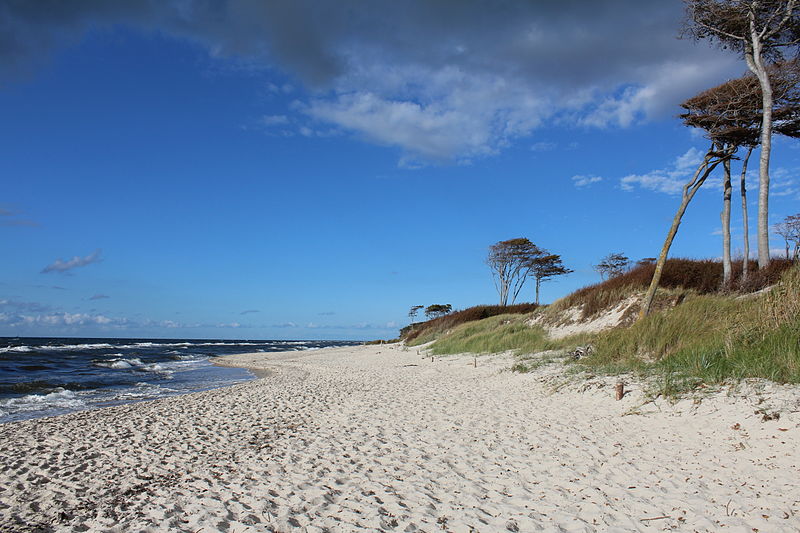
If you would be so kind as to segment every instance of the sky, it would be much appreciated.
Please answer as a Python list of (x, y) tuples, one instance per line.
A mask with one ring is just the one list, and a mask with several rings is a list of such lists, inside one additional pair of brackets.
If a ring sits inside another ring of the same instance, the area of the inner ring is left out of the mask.
[[(708, 43), (679, 38), (684, 6), (678, 1), (615, 0), (589, 3), (577, 0), (507, 1), (366, 1), (148, 0), (75, 2), (6, 0), (0, 6), (0, 235), (5, 251), (0, 267), (0, 335), (252, 339), (371, 339), (396, 337), (411, 306), (449, 303), (458, 309), (499, 300), (485, 260), (489, 244), (521, 236), (562, 257), (573, 274), (542, 284), (542, 300), (547, 303), (600, 279), (592, 266), (613, 251), (637, 259), (656, 256), (679, 202), (680, 189), (706, 150), (707, 141), (676, 118), (682, 100), (746, 71), (743, 60)], [(720, 257), (721, 176), (715, 173), (691, 204), (672, 250), (673, 257)], [(774, 223), (800, 210), (799, 154), (795, 140), (774, 139), (770, 219)], [(749, 176), (751, 227), (756, 224), (757, 172), (754, 155)], [(741, 213), (734, 201), (733, 250), (741, 250)], [(770, 246), (782, 254), (782, 242), (773, 234)], [(532, 283), (518, 299), (533, 301)]]

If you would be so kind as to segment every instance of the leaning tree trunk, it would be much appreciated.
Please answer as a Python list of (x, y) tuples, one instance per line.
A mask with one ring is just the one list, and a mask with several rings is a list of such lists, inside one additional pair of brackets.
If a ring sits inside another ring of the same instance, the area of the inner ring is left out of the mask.
[(663, 245), (657, 261), (654, 274), (644, 299), (640, 313), (639, 318), (643, 318), (649, 314), (668, 254), (669, 250), (677, 232), (683, 216), (689, 203), (710, 174), (721, 161), (730, 158), (730, 154), (719, 154), (716, 160), (712, 161), (716, 153), (712, 144), (691, 180), (684, 185), (682, 193), (682, 200)]
[(762, 121), (760, 142), (761, 146), (759, 170), (759, 196), (757, 226), (758, 244), (758, 263), (759, 269), (766, 268), (770, 261), (769, 252), (769, 225), (768, 208), (770, 176), (769, 171), (771, 148), (773, 95), (771, 83), (762, 56), (762, 44), (754, 20), (751, 15), (750, 26), (750, 44), (751, 48), (745, 55), (746, 61), (749, 68), (758, 79), (762, 92)]
[(723, 277), (722, 286), (727, 289), (730, 286), (732, 274), (731, 251), (731, 230), (730, 226), (732, 186), (731, 183), (731, 163), (729, 158), (723, 161), (724, 174), (723, 183), (723, 209), (721, 215), (723, 246)]
[(541, 282), (541, 278), (537, 277), (536, 276), (535, 289), (535, 304), (537, 305), (539, 304), (540, 288)]
[(740, 189), (742, 206), (743, 228), (744, 235), (743, 240), (743, 252), (744, 256), (742, 268), (742, 284), (747, 281), (749, 274), (749, 260), (750, 256), (749, 237), (749, 224), (747, 200), (746, 181), (746, 174), (749, 159), (754, 147), (750, 146), (747, 153), (743, 161), (740, 182)]

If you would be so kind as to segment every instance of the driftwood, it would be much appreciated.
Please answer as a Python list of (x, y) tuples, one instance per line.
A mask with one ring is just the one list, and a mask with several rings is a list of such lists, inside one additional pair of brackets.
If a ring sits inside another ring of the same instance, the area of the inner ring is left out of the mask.
[(575, 349), (568, 354), (572, 359), (577, 360), (591, 355), (594, 353), (594, 349), (592, 345), (588, 345), (584, 346), (580, 346)]

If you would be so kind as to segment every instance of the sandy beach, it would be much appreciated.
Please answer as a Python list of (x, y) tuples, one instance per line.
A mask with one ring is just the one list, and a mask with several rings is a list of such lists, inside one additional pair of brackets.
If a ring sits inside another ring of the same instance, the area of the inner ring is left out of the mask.
[(231, 387), (160, 400), (0, 425), (0, 531), (460, 531), (800, 531), (800, 393), (797, 388), (758, 382), (672, 403), (661, 399), (648, 403), (639, 384), (627, 383), (629, 392), (620, 402), (614, 399), (612, 378), (568, 379), (559, 365), (549, 365), (527, 375), (509, 372), (510, 356), (479, 356), (476, 368), (470, 355), (431, 359), (399, 344), (225, 357), (223, 364), (269, 370), (261, 379)]

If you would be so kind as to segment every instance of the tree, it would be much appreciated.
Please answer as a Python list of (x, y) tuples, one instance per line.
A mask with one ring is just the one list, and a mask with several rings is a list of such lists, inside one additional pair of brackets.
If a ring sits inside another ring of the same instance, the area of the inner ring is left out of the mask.
[[(757, 81), (752, 75), (723, 83), (716, 87), (706, 90), (680, 104), (687, 111), (679, 116), (688, 126), (704, 129), (706, 138), (718, 143), (722, 148), (735, 152), (743, 145), (749, 148), (743, 162), (740, 183), (745, 231), (744, 238), (745, 258), (749, 255), (748, 219), (746, 197), (746, 169), (752, 149), (758, 142), (761, 120), (759, 86)], [(730, 222), (732, 188), (730, 159), (724, 159), (723, 164), (723, 209), (721, 215), (723, 246), (723, 286), (728, 286), (731, 280), (732, 272)], [(743, 261), (743, 279), (748, 275), (748, 260)]]
[[(749, 259), (749, 225), (746, 192), (746, 173), (748, 161), (753, 149), (759, 143), (762, 117), (761, 87), (756, 77), (751, 73), (702, 92), (682, 103), (685, 113), (679, 115), (686, 125), (703, 129), (707, 138), (718, 143), (725, 150), (736, 152), (742, 146), (748, 148), (741, 168), (740, 187), (744, 232), (744, 256)], [(796, 138), (800, 132), (799, 118), (800, 114), (800, 68), (796, 59), (770, 65), (768, 71), (773, 91), (773, 128), (775, 132)], [(730, 219), (732, 190), (730, 158), (723, 161), (723, 209), (721, 216), (723, 239), (723, 286), (731, 283), (732, 267), (730, 239)], [(750, 261), (745, 260), (743, 264), (742, 280), (747, 280)]]
[(651, 282), (645, 295), (640, 315), (640, 319), (648, 315), (660, 280), (670, 247), (676, 235), (683, 216), (689, 203), (711, 173), (719, 164), (733, 155), (730, 151), (720, 150), (718, 144), (713, 140), (703, 160), (698, 167), (694, 175), (684, 186), (682, 192), (682, 199), (659, 255)]
[(433, 304), (425, 308), (425, 315), (430, 319), (437, 318), (446, 315), (452, 311), (452, 304)]
[(560, 255), (546, 253), (533, 258), (529, 266), (531, 274), (535, 280), (535, 303), (539, 305), (539, 296), (541, 283), (557, 276), (569, 274), (574, 271), (563, 266)]
[(637, 261), (635, 265), (637, 267), (642, 267), (648, 265), (650, 265), (656, 263), (657, 259), (658, 258), (652, 257), (646, 257), (648, 258), (643, 258)]
[(793, 244), (793, 250), (791, 254), (791, 258), (794, 262), (800, 259), (800, 213), (788, 216), (781, 222), (774, 225), (773, 228), (774, 232), (782, 237), (785, 243), (785, 247), (786, 259), (790, 259), (790, 248)]
[(408, 315), (410, 319), (412, 324), (413, 324), (416, 318), (418, 311), (424, 308), (424, 306), (422, 305), (415, 305), (410, 308)]
[(494, 282), (499, 294), (501, 306), (506, 306), (510, 296), (513, 305), (530, 272), (530, 266), (533, 259), (542, 255), (543, 251), (526, 238), (517, 238), (499, 242), (489, 247), (489, 252), (486, 262), (492, 271)]
[(769, 167), (771, 151), (771, 139), (773, 128), (773, 90), (768, 70), (768, 63), (782, 59), (782, 48), (796, 48), (799, 42), (800, 17), (795, 0), (685, 0), (687, 7), (687, 33), (696, 39), (711, 39), (723, 47), (732, 49), (743, 56), (748, 67), (758, 80), (761, 89), (762, 105), (762, 126), (760, 132), (759, 201), (757, 230), (758, 236), (758, 264), (763, 270), (769, 263), (769, 226), (768, 221)]
[(611, 253), (600, 260), (602, 261), (593, 267), (600, 275), (603, 280), (612, 278), (623, 274), (630, 267), (630, 259), (621, 252), (619, 253)]

